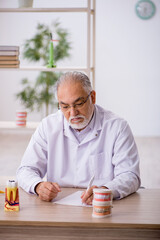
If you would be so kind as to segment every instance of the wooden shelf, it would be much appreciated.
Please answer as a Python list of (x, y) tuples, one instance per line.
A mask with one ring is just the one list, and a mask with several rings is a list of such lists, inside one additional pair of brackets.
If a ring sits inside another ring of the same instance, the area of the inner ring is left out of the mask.
[[(86, 72), (89, 70), (85, 67), (60, 67), (52, 68), (48, 68), (44, 66), (21, 66), (18, 68), (0, 68), (0, 70), (6, 71), (5, 70), (13, 71), (17, 70), (15, 71), (41, 71), (50, 72), (65, 71), (81, 71)], [(91, 68), (91, 72), (93, 69), (94, 68)]]
[[(1, 70), (5, 71), (7, 70), (16, 71), (44, 71), (48, 72), (65, 71), (72, 71), (76, 70), (85, 72), (90, 78), (91, 72), (92, 74), (92, 80), (93, 88), (95, 88), (95, 12), (96, 0), (86, 0), (87, 4), (87, 7), (82, 8), (84, 7), (74, 8), (75, 7), (69, 8), (0, 8), (0, 13), (25, 13), (23, 12), (30, 13), (39, 13), (37, 12), (44, 13), (50, 13), (54, 12), (71, 13), (75, 12), (76, 13), (86, 13), (87, 27), (87, 39), (86, 43), (87, 47), (87, 54), (86, 59), (87, 57), (87, 62), (86, 67), (64, 67), (50, 68), (38, 66), (39, 67), (21, 66), (18, 68), (0, 68), (0, 72)], [(91, 65), (91, 50), (92, 52), (92, 68)], [(93, 24), (91, 24), (91, 14), (92, 16)], [(92, 26), (92, 31), (91, 29)], [(91, 48), (92, 45), (92, 50)]]
[[(0, 12), (14, 12), (12, 13), (17, 12), (88, 12), (88, 8), (0, 8)], [(91, 8), (90, 13), (92, 13), (93, 15), (94, 11), (93, 8), (92, 10)]]
[(35, 130), (39, 124), (39, 122), (27, 122), (25, 127), (19, 126), (16, 125), (16, 121), (12, 122), (14, 121), (0, 121), (0, 130), (6, 129), (7, 130), (15, 129), (19, 130), (17, 129), (22, 130), (27, 130), (25, 129), (30, 130), (28, 129), (32, 130), (31, 129)]

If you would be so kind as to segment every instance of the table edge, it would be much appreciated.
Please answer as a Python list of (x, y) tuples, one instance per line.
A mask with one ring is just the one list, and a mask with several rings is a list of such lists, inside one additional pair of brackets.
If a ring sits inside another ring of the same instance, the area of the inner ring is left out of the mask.
[(108, 223), (86, 222), (54, 222), (30, 221), (12, 221), (2, 220), (4, 221), (0, 221), (0, 227), (3, 226), (33, 226), (55, 227), (76, 227), (81, 228), (79, 227), (88, 228), (93, 228), (91, 227), (98, 228), (115, 228), (126, 229), (124, 228), (133, 229), (160, 229), (160, 224), (141, 224), (119, 223)]

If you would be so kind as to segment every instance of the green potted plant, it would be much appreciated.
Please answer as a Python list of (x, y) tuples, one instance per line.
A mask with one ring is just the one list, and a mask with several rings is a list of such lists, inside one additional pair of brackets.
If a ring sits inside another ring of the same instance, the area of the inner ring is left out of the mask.
[(19, 9), (20, 8), (22, 8), (25, 7), (23, 8), (28, 7), (32, 7), (33, 5), (33, 0), (18, 0)]
[[(57, 44), (54, 47), (54, 60), (57, 64), (58, 61), (70, 56), (69, 50), (71, 49), (71, 44), (68, 40), (69, 32), (65, 29), (61, 28), (59, 21), (52, 24), (51, 28), (43, 24), (38, 24), (36, 33), (33, 38), (25, 41), (24, 48), (23, 56), (24, 58), (34, 62), (41, 61), (46, 67), (49, 60), (49, 48), (51, 33), (55, 33), (58, 40)], [(54, 72), (45, 72), (41, 72), (36, 79), (34, 83), (32, 83), (26, 78), (22, 79), (22, 83), (23, 87), (22, 91), (16, 94), (16, 96), (21, 102), (24, 107), (29, 110), (34, 111), (35, 110), (40, 111), (44, 105), (45, 107), (45, 115), (47, 116), (49, 113), (49, 106), (54, 106), (55, 104), (54, 86), (60, 75), (60, 73)]]

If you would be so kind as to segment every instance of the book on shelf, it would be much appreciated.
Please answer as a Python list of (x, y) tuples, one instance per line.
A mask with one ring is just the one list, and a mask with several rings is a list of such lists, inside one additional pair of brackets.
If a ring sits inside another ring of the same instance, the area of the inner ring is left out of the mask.
[(18, 56), (19, 55), (19, 51), (15, 50), (11, 51), (13, 50), (9, 51), (6, 51), (0, 50), (0, 56)]
[(19, 58), (19, 56), (18, 55), (14, 55), (12, 56), (0, 56), (0, 61), (3, 60), (1, 61), (9, 60), (13, 60), (11, 61), (15, 60), (18, 60)]
[(0, 68), (19, 68), (19, 64), (7, 65), (8, 64), (4, 65), (0, 65)]
[(0, 60), (0, 65), (11, 65), (15, 64), (17, 65), (21, 62), (18, 60), (3, 60), (5, 61)]
[(8, 46), (0, 45), (0, 68), (19, 68), (20, 63), (19, 58), (19, 46)]
[(0, 46), (0, 51), (19, 51), (19, 46), (7, 46), (3, 45), (5, 46), (1, 45)]

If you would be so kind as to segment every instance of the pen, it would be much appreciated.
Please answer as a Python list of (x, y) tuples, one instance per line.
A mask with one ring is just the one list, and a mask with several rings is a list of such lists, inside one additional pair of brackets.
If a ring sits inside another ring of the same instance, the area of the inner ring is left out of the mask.
[(90, 180), (88, 185), (87, 190), (88, 191), (90, 187), (91, 187), (94, 180), (94, 175), (93, 175)]
[(94, 175), (93, 175), (90, 180), (87, 188), (86, 192), (82, 192), (84, 193), (81, 195), (82, 200), (82, 204), (86, 204), (83, 202), (83, 198), (84, 196), (90, 188), (91, 187), (94, 180)]

